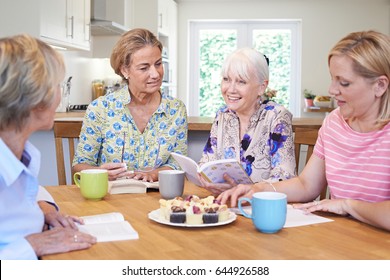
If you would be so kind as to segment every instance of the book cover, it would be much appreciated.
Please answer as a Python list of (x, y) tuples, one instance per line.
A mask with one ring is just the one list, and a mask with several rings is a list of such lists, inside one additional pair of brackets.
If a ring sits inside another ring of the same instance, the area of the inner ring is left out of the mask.
[(80, 231), (84, 232), (96, 237), (98, 242), (103, 242), (125, 240), (139, 239), (138, 232), (131, 226), (129, 222), (124, 220), (123, 214), (116, 212), (108, 213), (81, 217), (84, 221), (84, 225), (77, 224)]
[(222, 176), (226, 173), (231, 177), (239, 184), (252, 184), (252, 181), (238, 161), (234, 159), (224, 159), (213, 161), (208, 162), (199, 167), (197, 163), (192, 159), (186, 156), (179, 154), (175, 153), (171, 153), (174, 159), (178, 162), (180, 166), (186, 173), (187, 178), (195, 184), (197, 185), (201, 185), (199, 180), (197, 174), (201, 174), (207, 181), (214, 183), (221, 183), (225, 182)]
[(158, 182), (147, 182), (139, 180), (134, 179), (118, 178), (117, 180), (113, 181), (109, 181), (108, 192), (108, 193), (113, 194), (134, 193), (146, 193), (148, 188), (153, 189), (159, 189), (159, 185)]

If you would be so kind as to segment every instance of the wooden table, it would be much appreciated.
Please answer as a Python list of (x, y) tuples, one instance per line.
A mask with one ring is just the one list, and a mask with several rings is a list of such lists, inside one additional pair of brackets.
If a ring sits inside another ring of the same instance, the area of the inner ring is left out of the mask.
[[(117, 211), (122, 213), (125, 217), (139, 233), (139, 240), (122, 241), (98, 243), (87, 250), (45, 256), (43, 259), (138, 259), (161, 259), (165, 260), (176, 259), (180, 260), (203, 259), (235, 259), (242, 260), (249, 259), (284, 260), (295, 259), (299, 260), (340, 259), (390, 259), (390, 233), (367, 225), (350, 218), (336, 216), (328, 214), (323, 216), (332, 218), (333, 222), (284, 229), (275, 234), (264, 234), (256, 231), (250, 219), (238, 216), (236, 221), (230, 224), (222, 226), (205, 228), (191, 228), (173, 227), (157, 223), (149, 219), (147, 213), (158, 208), (160, 196), (158, 192), (149, 192), (145, 194), (134, 194), (108, 195), (101, 201), (88, 201), (82, 197), (78, 188), (74, 186), (53, 186), (46, 189), (52, 194), (59, 206), (61, 211), (68, 214), (81, 216), (98, 214)], [(208, 192), (187, 182), (184, 195), (196, 194), (202, 197), (208, 196)]]

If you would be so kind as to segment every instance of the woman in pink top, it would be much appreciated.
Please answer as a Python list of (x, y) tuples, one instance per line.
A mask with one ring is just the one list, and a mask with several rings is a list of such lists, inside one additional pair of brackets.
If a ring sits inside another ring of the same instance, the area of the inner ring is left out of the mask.
[[(314, 152), (308, 163), (300, 175), (294, 178), (276, 183), (259, 183), (252, 185), (240, 185), (221, 194), (218, 198), (223, 204), (230, 198), (232, 208), (239, 197), (251, 197), (255, 192), (266, 191), (276, 191), (286, 193), (290, 202), (305, 202), (295, 206), (309, 212), (318, 211), (325, 211), (343, 215), (350, 215), (359, 220), (374, 226), (390, 230), (390, 104), (389, 98), (390, 64), (390, 36), (373, 31), (351, 33), (337, 43), (329, 53), (328, 62), (331, 78), (329, 93), (336, 101), (339, 107), (327, 116), (320, 130)], [(319, 201), (315, 200), (327, 185), (332, 198)]]

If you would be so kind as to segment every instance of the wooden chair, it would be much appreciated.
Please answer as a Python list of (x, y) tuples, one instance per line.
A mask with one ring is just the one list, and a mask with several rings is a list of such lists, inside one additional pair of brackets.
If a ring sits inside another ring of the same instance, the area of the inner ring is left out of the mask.
[[(303, 146), (307, 146), (306, 158), (304, 162), (303, 166), (305, 166), (310, 158), (313, 152), (314, 148), (318, 135), (318, 129), (312, 128), (295, 127), (294, 132), (295, 132), (294, 139), (295, 151), (295, 155), (297, 170), (298, 172), (300, 164), (304, 159), (304, 158), (301, 153), (301, 149)], [(327, 188), (325, 188), (320, 195), (320, 199), (325, 199), (327, 196)]]
[(68, 141), (69, 153), (69, 161), (68, 165), (70, 169), (71, 175), (71, 182), (68, 184), (74, 184), (72, 169), (72, 163), (75, 152), (75, 140), (79, 138), (79, 135), (81, 130), (82, 122), (78, 121), (55, 121), (53, 129), (54, 129), (54, 134), (56, 150), (57, 171), (58, 175), (58, 181), (59, 185), (67, 185), (66, 177), (65, 160), (64, 154), (63, 139), (65, 139)]

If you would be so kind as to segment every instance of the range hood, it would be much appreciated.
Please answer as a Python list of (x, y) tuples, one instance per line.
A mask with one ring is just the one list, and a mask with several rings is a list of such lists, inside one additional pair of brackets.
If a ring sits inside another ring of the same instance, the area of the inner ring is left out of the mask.
[(106, 20), (95, 19), (91, 19), (91, 35), (96, 36), (110, 36), (121, 35), (127, 31), (129, 30), (124, 26), (112, 21)]
[[(115, 17), (120, 18), (120, 14), (117, 14), (122, 12), (124, 15), (124, 7), (119, 8), (115, 10), (111, 2), (106, 0), (91, 0), (91, 35), (96, 36), (116, 36), (121, 35), (129, 30), (128, 28), (114, 20)], [(113, 2), (118, 2), (117, 0)]]

